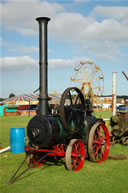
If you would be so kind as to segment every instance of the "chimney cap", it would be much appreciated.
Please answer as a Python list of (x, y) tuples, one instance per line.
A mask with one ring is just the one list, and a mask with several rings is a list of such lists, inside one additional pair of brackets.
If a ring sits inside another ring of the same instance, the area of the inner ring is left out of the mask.
[(47, 22), (51, 20), (49, 17), (39, 17), (35, 19), (39, 22)]

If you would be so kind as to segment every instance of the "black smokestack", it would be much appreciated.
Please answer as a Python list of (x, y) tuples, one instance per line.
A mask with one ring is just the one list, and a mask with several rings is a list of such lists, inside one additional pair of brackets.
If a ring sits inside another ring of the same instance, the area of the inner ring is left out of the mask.
[(40, 70), (39, 68), (40, 76), (40, 84), (39, 89), (40, 87), (39, 100), (39, 110), (38, 108), (39, 114), (46, 115), (48, 114), (48, 89), (47, 76), (48, 72), (47, 67), (48, 69), (47, 54), (47, 25), (50, 20), (50, 18), (44, 17), (40, 17), (35, 19), (39, 22), (39, 49), (39, 55), (40, 61), (39, 59), (39, 64)]

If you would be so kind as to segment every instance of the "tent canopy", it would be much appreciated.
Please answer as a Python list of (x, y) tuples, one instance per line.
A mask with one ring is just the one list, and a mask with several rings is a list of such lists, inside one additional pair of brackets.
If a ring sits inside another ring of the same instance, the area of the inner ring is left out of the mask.
[[(2, 103), (7, 104), (23, 105), (30, 105), (34, 104), (32, 105), (37, 105), (39, 101), (39, 96), (34, 94), (21, 94), (23, 95), (14, 96), (16, 97), (9, 98), (3, 101), (2, 102)], [(55, 103), (59, 103), (60, 101), (60, 97), (58, 96), (52, 95), (54, 94), (52, 94), (47, 95), (51, 98), (50, 103), (50, 104), (53, 103), (53, 104)]]

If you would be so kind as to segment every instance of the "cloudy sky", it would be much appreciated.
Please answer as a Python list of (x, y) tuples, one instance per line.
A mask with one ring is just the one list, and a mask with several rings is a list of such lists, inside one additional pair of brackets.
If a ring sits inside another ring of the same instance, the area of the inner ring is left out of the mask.
[(128, 82), (123, 75), (122, 70), (128, 75), (128, 0), (61, 0), (63, 1), (55, 0), (49, 0), (45, 1), (41, 0), (1, 0), (0, 6), (1, 10), (1, 24), (0, 45), (1, 49), (0, 53), (1, 67), (1, 97), (8, 97), (12, 91), (15, 95), (22, 94), (26, 94), (31, 93), (39, 87), (39, 46), (38, 24), (35, 18), (40, 17), (49, 17), (52, 19), (48, 24), (48, 90), (49, 94), (54, 91), (61, 93), (68, 87), (72, 85), (70, 79), (72, 75), (74, 67), (80, 63), (80, 61), (84, 61), (91, 60), (100, 67), (104, 76), (104, 94), (112, 94), (112, 72), (117, 72), (117, 94), (122, 95), (128, 95)]

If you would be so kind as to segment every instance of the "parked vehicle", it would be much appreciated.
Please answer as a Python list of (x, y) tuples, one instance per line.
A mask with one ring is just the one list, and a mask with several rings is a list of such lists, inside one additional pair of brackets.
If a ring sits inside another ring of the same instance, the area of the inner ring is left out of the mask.
[(112, 136), (111, 137), (111, 141), (114, 143), (121, 143), (123, 145), (128, 145), (128, 112), (118, 112), (117, 114), (112, 116), (110, 120), (110, 124), (112, 129), (111, 132)]
[(117, 111), (122, 111), (120, 110), (127, 111), (128, 111), (128, 106), (124, 105), (119, 105), (121, 106), (117, 107)]

